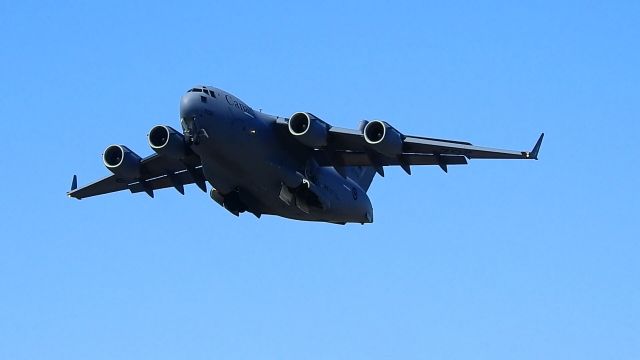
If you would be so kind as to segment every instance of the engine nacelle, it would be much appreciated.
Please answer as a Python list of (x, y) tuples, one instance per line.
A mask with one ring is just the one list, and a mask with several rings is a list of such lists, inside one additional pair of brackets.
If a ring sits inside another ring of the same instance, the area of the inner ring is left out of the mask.
[(114, 174), (128, 179), (135, 179), (140, 177), (141, 157), (139, 156), (124, 145), (111, 145), (104, 150), (103, 157), (103, 161), (106, 167)]
[(290, 133), (296, 137), (296, 139), (305, 145), (312, 148), (318, 148), (327, 145), (328, 124), (323, 121), (312, 114), (303, 112), (297, 112), (292, 115), (289, 120), (288, 125)]
[(181, 159), (187, 156), (188, 150), (184, 136), (174, 129), (169, 126), (161, 125), (157, 125), (150, 130), (148, 137), (148, 143), (153, 150), (160, 155), (163, 155), (173, 159)]
[(363, 130), (363, 134), (366, 141), (371, 149), (386, 156), (393, 157), (402, 154), (403, 140), (403, 135), (385, 121), (375, 120), (368, 123)]

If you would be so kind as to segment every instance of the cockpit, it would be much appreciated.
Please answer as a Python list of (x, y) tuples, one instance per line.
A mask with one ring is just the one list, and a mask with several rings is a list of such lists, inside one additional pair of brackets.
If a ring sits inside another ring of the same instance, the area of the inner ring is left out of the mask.
[(192, 92), (197, 92), (204, 93), (214, 98), (216, 97), (215, 92), (206, 88), (193, 88), (189, 90), (188, 89), (187, 93)]

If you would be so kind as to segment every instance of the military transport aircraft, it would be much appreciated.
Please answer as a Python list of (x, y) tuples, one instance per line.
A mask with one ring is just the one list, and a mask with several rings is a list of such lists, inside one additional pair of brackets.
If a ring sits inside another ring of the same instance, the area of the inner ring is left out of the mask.
[(148, 133), (148, 142), (155, 154), (142, 158), (124, 145), (110, 145), (103, 153), (103, 164), (114, 174), (79, 189), (75, 174), (68, 196), (79, 199), (127, 189), (133, 193), (144, 192), (153, 198), (154, 190), (171, 187), (184, 195), (184, 185), (194, 183), (206, 193), (208, 181), (212, 187), (210, 197), (234, 215), (248, 211), (259, 218), (263, 213), (292, 219), (336, 223), (372, 223), (373, 209), (367, 191), (376, 173), (384, 177), (384, 166), (399, 166), (410, 175), (412, 165), (437, 165), (446, 173), (449, 165), (467, 164), (467, 159), (537, 159), (544, 133), (540, 137), (531, 151), (501, 150), (474, 146), (467, 142), (405, 135), (382, 120), (361, 121), (358, 131), (334, 127), (309, 112), (297, 112), (286, 118), (257, 112), (233, 95), (215, 87), (197, 85), (181, 97), (180, 110), (182, 133), (166, 125), (156, 125)]

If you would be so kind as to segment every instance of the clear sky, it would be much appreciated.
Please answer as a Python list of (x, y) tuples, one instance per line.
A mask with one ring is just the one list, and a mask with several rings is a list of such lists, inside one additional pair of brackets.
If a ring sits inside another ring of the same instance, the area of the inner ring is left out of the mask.
[[(256, 2), (4, 1), (0, 2), (0, 114), (3, 126), (0, 186), (0, 359), (640, 359), (640, 258), (638, 141), (640, 105), (640, 3), (636, 1), (494, 1), (398, 2), (392, 1)], [(538, 161), (475, 161), (444, 174), (438, 167), (415, 168), (412, 177), (390, 168), (385, 179), (377, 178), (370, 191), (375, 210), (375, 224), (342, 226), (298, 222), (272, 217), (232, 216), (192, 185), (183, 196), (172, 190), (158, 191), (155, 199), (126, 192), (78, 201), (65, 197), (74, 173), (81, 185), (108, 174), (99, 156), (112, 142), (125, 144), (143, 156), (151, 154), (145, 139), (149, 128), (160, 123), (178, 127), (179, 96), (196, 84), (213, 85), (232, 92), (253, 107), (279, 116), (307, 110), (340, 127), (356, 127), (361, 119), (383, 118), (407, 134), (467, 140), (477, 145), (529, 150), (542, 130), (547, 134)]]

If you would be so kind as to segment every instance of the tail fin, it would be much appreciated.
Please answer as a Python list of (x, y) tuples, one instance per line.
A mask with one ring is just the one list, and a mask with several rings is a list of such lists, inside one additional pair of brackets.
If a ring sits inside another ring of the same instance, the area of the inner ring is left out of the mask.
[(369, 166), (354, 166), (350, 167), (347, 167), (348, 173), (348, 177), (354, 181), (361, 187), (363, 191), (367, 192), (374, 178), (376, 173), (376, 168)]

